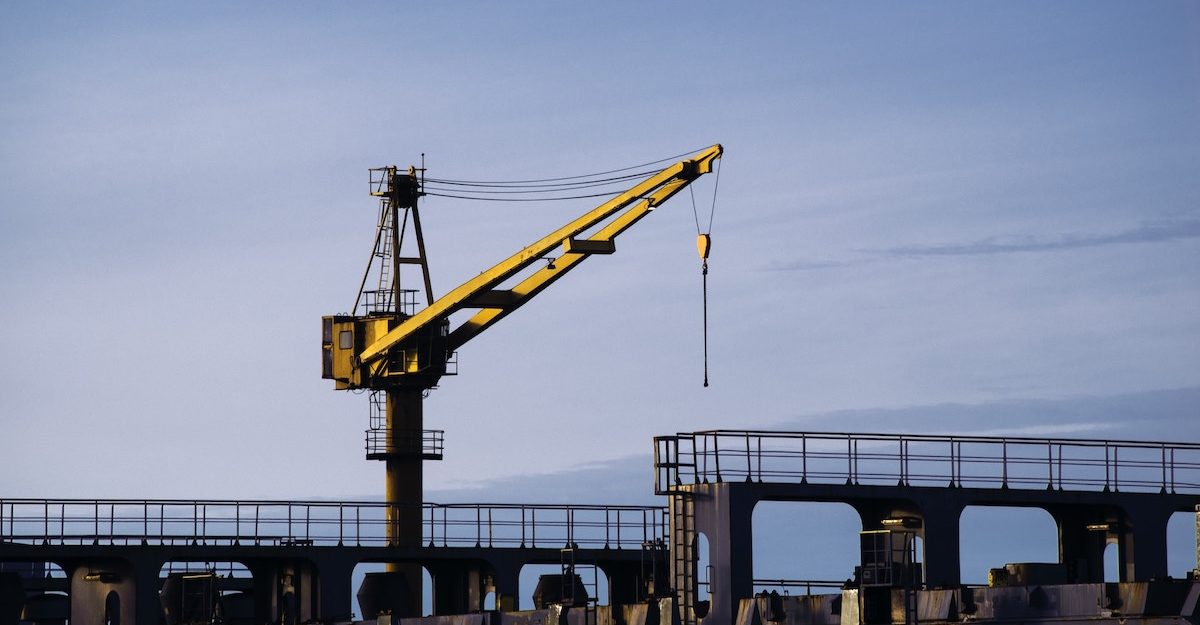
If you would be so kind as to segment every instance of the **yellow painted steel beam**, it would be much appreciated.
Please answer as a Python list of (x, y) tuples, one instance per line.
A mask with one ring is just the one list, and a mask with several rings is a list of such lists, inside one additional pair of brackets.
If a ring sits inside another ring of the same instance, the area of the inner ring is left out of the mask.
[[(493, 298), (497, 286), (531, 265), (560, 245), (566, 250), (571, 250), (569, 241), (624, 209), (629, 208), (593, 236), (581, 240), (601, 242), (609, 241), (702, 175), (712, 171), (714, 161), (722, 156), (723, 148), (718, 143), (662, 170), (464, 283), (405, 320), (364, 349), (359, 356), (360, 366), (378, 363), (390, 349), (413, 335), (422, 328), (465, 308), (478, 308)], [(546, 267), (527, 277), (511, 290), (512, 303), (499, 308), (484, 308), (451, 333), (450, 350), (455, 349), (535, 295), (590, 254), (568, 251), (554, 261), (554, 268)]]

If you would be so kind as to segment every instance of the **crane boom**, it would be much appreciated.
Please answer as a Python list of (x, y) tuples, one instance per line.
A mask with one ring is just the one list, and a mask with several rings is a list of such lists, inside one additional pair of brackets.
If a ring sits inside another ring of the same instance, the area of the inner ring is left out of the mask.
[[(713, 162), (723, 154), (723, 148), (718, 144), (667, 167), (462, 284), (375, 339), (358, 354), (358, 367), (370, 367), (372, 374), (382, 373), (382, 364), (390, 350), (435, 325), (442, 324), (453, 313), (470, 308), (481, 309), (448, 335), (447, 350), (453, 351), (529, 300), (591, 254), (613, 253), (614, 238), (700, 176), (712, 172)], [(511, 289), (496, 291), (497, 286), (538, 261), (561, 245), (564, 250), (561, 257), (521, 281)], [(575, 237), (623, 210), (622, 214), (590, 237), (581, 239)]]

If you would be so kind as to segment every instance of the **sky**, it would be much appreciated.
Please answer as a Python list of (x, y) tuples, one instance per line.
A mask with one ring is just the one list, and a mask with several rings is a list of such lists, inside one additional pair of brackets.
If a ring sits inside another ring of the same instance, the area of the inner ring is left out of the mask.
[[(1200, 8), (1189, 2), (652, 3), (363, 3), (213, 3), (4, 3), (0, 13), (0, 333), (10, 355), (0, 363), (0, 494), (8, 497), (375, 498), (382, 492), (382, 465), (362, 459), (368, 402), (320, 379), (319, 317), (350, 310), (373, 238), (376, 204), (368, 194), (367, 168), (424, 162), (439, 178), (503, 180), (567, 176), (634, 165), (719, 142), (726, 148), (716, 199), (708, 310), (711, 387), (702, 389), (700, 270), (689, 198), (679, 196), (618, 239), (616, 255), (594, 258), (459, 351), (459, 370), (425, 401), (426, 427), (445, 430), (445, 459), (426, 468), (428, 498), (560, 501), (585, 492), (641, 501), (653, 490), (648, 459), (653, 435), (718, 427), (1032, 434), (1200, 441), (1200, 275)], [(428, 197), (421, 209), (435, 293), (440, 295), (591, 207), (589, 201), (511, 206)], [(642, 482), (581, 469), (637, 466)], [(694, 185), (699, 203), (712, 202), (715, 180), (710, 175)], [(578, 479), (578, 489), (539, 488), (552, 476)]]

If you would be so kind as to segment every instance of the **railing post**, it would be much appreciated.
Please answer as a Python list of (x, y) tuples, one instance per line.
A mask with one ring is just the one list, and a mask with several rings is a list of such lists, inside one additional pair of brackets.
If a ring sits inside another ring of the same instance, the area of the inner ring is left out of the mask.
[(745, 435), (746, 451), (746, 481), (748, 482), (752, 481), (752, 463), (751, 456), (750, 435), (747, 431)]
[(719, 434), (715, 433), (713, 435), (713, 446), (714, 462), (716, 473), (716, 482), (722, 482), (723, 480), (721, 473), (720, 463), (719, 440)]
[[(801, 484), (807, 484), (807, 435), (802, 432), (801, 437), (802, 451), (801, 449), (802, 463), (802, 477)], [(760, 480), (761, 478), (761, 468), (760, 470)]]
[(1058, 443), (1058, 456), (1057, 460), (1058, 470), (1058, 486), (1059, 490), (1063, 490), (1063, 443)]
[(1120, 444), (1113, 446), (1113, 488), (1114, 492), (1119, 491), (1119, 454)]
[(1105, 461), (1105, 476), (1104, 491), (1107, 492), (1110, 488), (1110, 468), (1109, 445), (1107, 441), (1104, 443)]
[(1002, 488), (1008, 488), (1008, 484), (1007, 480), (1008, 476), (1007, 457), (1007, 440), (1002, 438)]
[(49, 500), (44, 500), (44, 534), (43, 541), (44, 543), (48, 542), (48, 538), (49, 530), (48, 532), (49, 514)]
[(851, 433), (846, 435), (847, 445), (847, 483), (848, 485), (853, 483), (853, 448), (852, 437)]
[(565, 511), (566, 513), (566, 547), (571, 548), (574, 543), (574, 536), (573, 532), (574, 528), (574, 510), (571, 506), (567, 506)]
[(1176, 448), (1172, 447), (1170, 453), (1170, 489), (1173, 494), (1176, 490), (1175, 479), (1175, 449)]
[(1048, 479), (1047, 490), (1053, 490), (1053, 442), (1048, 440), (1046, 446), (1047, 450), (1047, 461)]
[(1164, 444), (1160, 446), (1161, 479), (1161, 493), (1167, 493), (1167, 456), (1166, 445)]

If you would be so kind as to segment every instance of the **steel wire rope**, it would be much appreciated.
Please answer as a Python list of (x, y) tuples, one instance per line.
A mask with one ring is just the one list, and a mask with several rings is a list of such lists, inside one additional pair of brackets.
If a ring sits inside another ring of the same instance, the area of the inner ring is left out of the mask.
[(529, 194), (567, 192), (592, 188), (615, 187), (614, 192), (621, 190), (617, 185), (630, 180), (635, 180), (649, 176), (658, 172), (648, 172), (644, 175), (640, 174), (626, 179), (622, 179), (611, 182), (579, 183), (568, 186), (546, 186), (549, 188), (533, 188), (525, 189), (513, 187), (462, 188), (457, 186), (426, 185), (425, 189), (431, 189), (437, 191), (446, 191), (476, 194)]
[(582, 186), (597, 186), (603, 184), (612, 184), (635, 179), (657, 173), (662, 170), (650, 169), (625, 175), (605, 178), (583, 179), (573, 182), (568, 182), (545, 184), (524, 184), (515, 182), (509, 183), (487, 183), (461, 182), (432, 178), (426, 179), (428, 183), (442, 184), (460, 187), (507, 188), (568, 188)]
[(454, 194), (435, 193), (427, 192), (426, 195), (440, 197), (469, 200), (485, 201), (492, 202), (524, 202), (555, 201), (613, 196), (615, 192), (556, 197), (522, 198), (503, 198), (466, 196)]
[(439, 182), (445, 183), (482, 184), (513, 184), (555, 182), (565, 180), (573, 180), (611, 174), (640, 168), (668, 161), (676, 160), (684, 156), (690, 155), (700, 151), (705, 148), (699, 148), (649, 162), (611, 170), (574, 176), (541, 179), (506, 181), (487, 181), (453, 180), (444, 179)]

